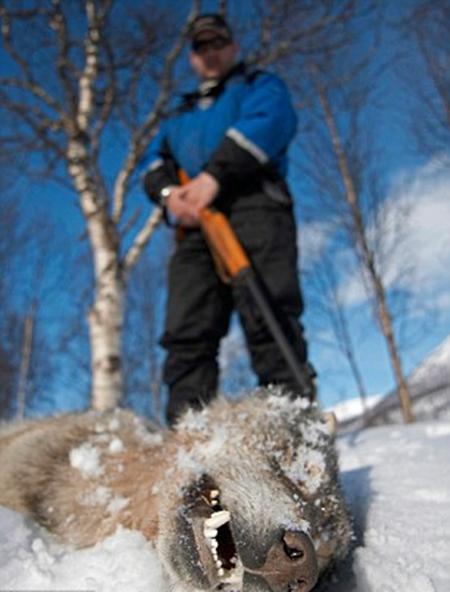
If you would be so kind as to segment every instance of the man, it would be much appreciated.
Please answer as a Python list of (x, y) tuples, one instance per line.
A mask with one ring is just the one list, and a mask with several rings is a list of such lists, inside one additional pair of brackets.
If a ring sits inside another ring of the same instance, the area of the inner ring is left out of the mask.
[[(171, 423), (184, 407), (207, 403), (216, 392), (218, 376), (217, 354), (221, 338), (227, 333), (231, 312), (236, 307), (243, 326), (253, 367), (261, 384), (282, 384), (299, 396), (312, 394), (301, 392), (249, 294), (243, 289), (224, 283), (216, 271), (212, 257), (199, 227), (199, 212), (208, 205), (225, 213), (248, 255), (272, 303), (280, 322), (304, 369), (307, 380), (312, 380), (313, 372), (307, 361), (306, 345), (298, 318), (303, 308), (297, 273), (296, 229), (292, 209), (292, 202), (285, 181), (287, 148), (296, 131), (296, 118), (285, 84), (276, 76), (266, 72), (251, 70), (237, 61), (238, 47), (225, 20), (220, 15), (208, 14), (197, 17), (191, 25), (189, 35), (191, 42), (190, 63), (201, 82), (197, 92), (187, 95), (174, 115), (165, 120), (149, 148), (144, 186), (149, 196), (165, 207), (168, 216), (183, 230), (170, 264), (166, 326), (161, 342), (168, 352), (164, 369), (164, 379), (169, 388), (168, 418)], [(179, 170), (185, 170), (191, 181), (180, 187)]]

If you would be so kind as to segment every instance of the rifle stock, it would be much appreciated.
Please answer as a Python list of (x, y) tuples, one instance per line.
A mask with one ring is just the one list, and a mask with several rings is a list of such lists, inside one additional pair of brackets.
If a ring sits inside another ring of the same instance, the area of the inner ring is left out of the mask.
[[(246, 286), (252, 295), (268, 328), (279, 348), (298, 385), (303, 396), (314, 400), (314, 391), (311, 383), (305, 372), (304, 366), (300, 363), (297, 353), (287, 338), (282, 328), (269, 300), (263, 290), (245, 252), (231, 226), (224, 214), (211, 208), (203, 208), (200, 213), (200, 219), (201, 227), (211, 251), (219, 276), (225, 281), (231, 279)], [(189, 178), (184, 171), (180, 171), (179, 176), (181, 185), (189, 182)]]
[[(245, 269), (250, 268), (250, 263), (246, 254), (227, 219), (224, 214), (210, 208), (204, 208), (200, 214), (200, 221), (203, 232), (212, 252), (218, 268), (219, 275), (224, 279), (232, 279)], [(181, 186), (186, 184), (191, 180), (185, 171), (181, 169), (178, 174)]]
[(242, 271), (250, 267), (250, 263), (246, 254), (227, 219), (223, 213), (205, 207), (200, 214), (200, 218), (202, 229), (210, 246), (230, 277), (234, 278)]

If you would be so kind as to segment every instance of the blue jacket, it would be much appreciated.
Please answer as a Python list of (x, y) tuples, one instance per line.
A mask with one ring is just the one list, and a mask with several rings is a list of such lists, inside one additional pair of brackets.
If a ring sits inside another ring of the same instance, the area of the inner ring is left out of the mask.
[(287, 88), (278, 76), (267, 72), (259, 71), (248, 72), (244, 64), (238, 64), (224, 80), (214, 84), (203, 83), (197, 92), (185, 96), (182, 103), (172, 116), (163, 122), (158, 133), (149, 146), (144, 165), (146, 169), (145, 188), (153, 199), (158, 200), (159, 191), (165, 186), (176, 183), (176, 171), (181, 168), (192, 178), (202, 171), (207, 171), (217, 179), (223, 192), (238, 187), (241, 181), (258, 175), (284, 178), (287, 171), (287, 149), (296, 132), (297, 120)]

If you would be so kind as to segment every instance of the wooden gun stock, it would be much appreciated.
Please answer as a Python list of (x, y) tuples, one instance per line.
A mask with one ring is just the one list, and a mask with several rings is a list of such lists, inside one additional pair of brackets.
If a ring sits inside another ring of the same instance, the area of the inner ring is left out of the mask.
[[(245, 252), (231, 226), (224, 214), (209, 208), (204, 208), (200, 213), (200, 223), (214, 260), (218, 274), (225, 281), (231, 279), (238, 283), (245, 285), (253, 296), (255, 302), (296, 381), (303, 396), (308, 397), (313, 400), (315, 396), (313, 387), (309, 378), (305, 373), (305, 367), (299, 362), (298, 354), (288, 340), (256, 275)], [(189, 176), (183, 171), (179, 171), (180, 184), (186, 184), (189, 180)]]
[(200, 214), (200, 218), (202, 229), (210, 246), (229, 276), (232, 278), (236, 277), (241, 271), (250, 268), (250, 262), (246, 254), (224, 214), (205, 207)]
[[(223, 213), (214, 210), (210, 208), (204, 208), (200, 214), (200, 221), (203, 232), (212, 252), (217, 268), (219, 274), (223, 280), (236, 277), (241, 271), (250, 267), (250, 263), (247, 256), (227, 219)], [(181, 185), (187, 184), (190, 180), (188, 175), (184, 170), (180, 170), (178, 174)]]

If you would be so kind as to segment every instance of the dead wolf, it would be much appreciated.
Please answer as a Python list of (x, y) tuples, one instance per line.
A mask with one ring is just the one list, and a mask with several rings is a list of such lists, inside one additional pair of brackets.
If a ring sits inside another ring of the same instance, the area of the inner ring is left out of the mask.
[(94, 412), (66, 415), (17, 425), (0, 433), (0, 503), (29, 516), (73, 546), (90, 546), (114, 532), (118, 525), (139, 530), (154, 544), (174, 591), (310, 592), (318, 579), (333, 563), (346, 555), (351, 537), (351, 525), (339, 483), (333, 431), (318, 408), (299, 399), (292, 400), (269, 389), (258, 392), (238, 402), (219, 399), (201, 411), (188, 411), (173, 429), (163, 430), (124, 410), (101, 414)]

